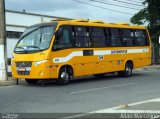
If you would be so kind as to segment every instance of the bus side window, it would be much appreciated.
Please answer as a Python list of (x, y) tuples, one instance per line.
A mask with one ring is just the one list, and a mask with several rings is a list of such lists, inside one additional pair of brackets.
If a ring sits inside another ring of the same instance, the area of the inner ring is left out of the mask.
[(123, 45), (126, 46), (134, 46), (134, 34), (133, 30), (129, 29), (123, 29), (122, 31), (122, 35)]
[(105, 28), (105, 34), (106, 44), (107, 46), (111, 46), (111, 42), (109, 38), (109, 29), (107, 28)]
[(72, 35), (74, 40), (74, 43), (75, 47), (90, 47), (90, 41), (89, 32), (88, 32), (86, 27), (80, 26), (75, 26), (73, 29)]
[(72, 46), (70, 34), (69, 27), (65, 26), (61, 27), (62, 29), (62, 34), (59, 38), (58, 36), (58, 39), (55, 39), (55, 42), (53, 47), (55, 48), (53, 49), (60, 49), (71, 48)]
[(110, 28), (110, 34), (111, 46), (116, 46), (114, 47), (118, 46), (122, 46), (121, 37), (120, 33), (120, 29), (116, 28)]
[(146, 41), (145, 34), (143, 30), (135, 30), (135, 38), (136, 46), (145, 46), (146, 45)]
[(94, 27), (92, 29), (91, 36), (92, 46), (95, 47), (105, 47), (106, 45), (105, 32), (104, 28)]

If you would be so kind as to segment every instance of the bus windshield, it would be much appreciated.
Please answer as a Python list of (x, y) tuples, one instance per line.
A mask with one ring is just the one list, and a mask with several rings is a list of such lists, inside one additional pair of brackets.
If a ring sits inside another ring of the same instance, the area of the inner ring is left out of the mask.
[(37, 26), (29, 28), (23, 33), (21, 38), (17, 44), (14, 51), (16, 53), (29, 53), (38, 52), (49, 48), (52, 37), (54, 33), (54, 31), (56, 27), (57, 26), (46, 26), (36, 27)]

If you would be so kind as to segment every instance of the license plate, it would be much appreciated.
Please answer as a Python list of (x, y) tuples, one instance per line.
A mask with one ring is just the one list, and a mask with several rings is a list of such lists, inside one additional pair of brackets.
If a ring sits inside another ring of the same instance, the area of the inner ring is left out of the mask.
[(26, 70), (26, 68), (20, 67), (22, 68), (18, 68), (18, 71), (25, 72)]

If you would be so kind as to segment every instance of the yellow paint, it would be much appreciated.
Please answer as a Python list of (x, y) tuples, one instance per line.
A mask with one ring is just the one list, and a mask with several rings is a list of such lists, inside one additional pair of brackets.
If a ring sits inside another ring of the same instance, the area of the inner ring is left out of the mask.
[[(130, 47), (117, 47), (97, 48), (74, 48), (56, 51), (52, 51), (52, 46), (55, 38), (53, 35), (52, 41), (50, 47), (46, 50), (38, 53), (26, 54), (13, 54), (14, 58), (12, 60), (12, 64), (11, 68), (12, 70), (12, 74), (14, 78), (19, 78), (40, 79), (49, 79), (58, 78), (59, 69), (64, 65), (69, 65), (73, 68), (74, 76), (80, 76), (93, 74), (102, 73), (112, 72), (124, 70), (125, 64), (128, 60), (132, 60), (133, 62), (134, 68), (137, 68), (151, 64), (151, 46), (147, 46), (143, 47), (144, 46)], [(144, 48), (148, 48), (150, 52), (146, 53), (142, 53), (124, 54), (104, 55), (104, 59), (102, 60), (98, 60), (98, 55), (90, 56), (78, 56), (74, 57), (70, 60), (68, 62), (62, 63), (55, 63), (54, 64), (53, 59), (59, 57), (65, 57), (75, 51), (81, 51), (86, 49), (99, 50), (113, 50), (134, 49), (141, 49)], [(81, 19), (83, 20), (70, 20), (64, 21), (66, 20), (59, 21), (56, 30), (62, 25), (70, 25), (91, 26), (104, 27), (123, 28), (142, 29), (146, 29), (145, 27), (141, 26), (135, 26), (129, 25), (126, 23), (122, 23), (114, 24), (104, 23), (100, 21), (91, 21), (85, 20)], [(31, 72), (30, 70), (30, 75), (18, 75), (17, 73), (16, 66), (16, 62), (20, 62), (18, 61), (31, 61), (32, 63)], [(47, 62), (45, 62), (37, 66), (34, 66), (37, 61), (41, 61), (42, 60), (47, 60)], [(118, 60), (120, 60), (120, 64), (118, 64)], [(54, 22), (56, 21), (51, 21)]]

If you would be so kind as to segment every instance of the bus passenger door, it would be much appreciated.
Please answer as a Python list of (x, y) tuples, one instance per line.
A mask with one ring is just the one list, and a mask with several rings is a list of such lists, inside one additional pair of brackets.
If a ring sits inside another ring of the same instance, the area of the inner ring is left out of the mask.
[(53, 78), (57, 78), (59, 71), (58, 73), (58, 68), (64, 65), (70, 65), (71, 62), (72, 64), (72, 59), (68, 59), (68, 58), (72, 52), (73, 43), (71, 37), (71, 28), (72, 27), (64, 25), (66, 26), (60, 26), (60, 27), (56, 33), (54, 42), (52, 48), (51, 57), (51, 61), (53, 61), (52, 67), (53, 65), (53, 67), (51, 71), (51, 77)]

